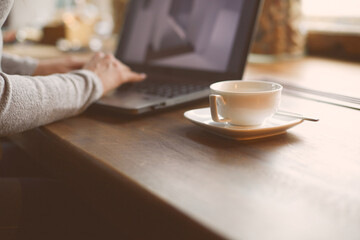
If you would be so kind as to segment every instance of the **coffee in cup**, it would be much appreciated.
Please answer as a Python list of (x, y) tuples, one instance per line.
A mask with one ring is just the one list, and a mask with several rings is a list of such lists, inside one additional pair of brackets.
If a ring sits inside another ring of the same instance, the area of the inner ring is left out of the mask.
[(224, 122), (236, 125), (250, 126), (255, 125), (260, 125), (267, 119), (273, 116), (276, 112), (280, 104), (281, 92), (283, 87), (279, 84), (271, 82), (259, 81), (252, 81), (233, 80), (229, 81), (224, 81), (215, 83), (210, 86), (211, 91), (211, 95), (209, 96), (212, 120), (216, 122)]

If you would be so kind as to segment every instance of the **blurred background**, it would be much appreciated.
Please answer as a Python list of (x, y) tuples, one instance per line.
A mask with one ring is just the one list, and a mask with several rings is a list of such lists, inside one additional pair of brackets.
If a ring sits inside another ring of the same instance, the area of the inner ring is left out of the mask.
[(10, 43), (18, 42), (23, 43), (37, 43), (53, 45), (57, 46), (59, 50), (66, 51), (79, 51), (88, 50), (97, 51), (102, 49), (104, 43), (119, 32), (121, 27), (123, 15), (127, 0), (24, 0), (20, 1), (15, 1), (14, 5), (3, 30), (5, 32), (4, 37), (5, 42)]
[[(360, 61), (360, 0), (355, 0), (264, 0), (264, 6), (261, 14), (256, 32), (250, 61), (257, 62), (269, 62), (302, 57), (306, 54), (317, 55)], [(56, 46), (58, 50), (66, 52), (71, 51), (95, 51), (112, 49), (121, 30), (124, 14), (128, 0), (21, 0), (16, 2), (4, 28), (4, 40), (9, 44), (15, 43), (28, 44), (38, 43)]]

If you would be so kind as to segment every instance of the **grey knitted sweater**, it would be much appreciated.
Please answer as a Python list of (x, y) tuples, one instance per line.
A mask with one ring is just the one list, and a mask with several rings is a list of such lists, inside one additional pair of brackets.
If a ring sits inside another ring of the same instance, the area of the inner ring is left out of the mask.
[[(86, 70), (81, 70), (75, 71), (65, 74), (58, 74), (42, 77), (35, 77), (31, 76), (37, 65), (37, 61), (30, 58), (23, 58), (7, 55), (2, 53), (2, 37), (0, 32), (0, 55), (1, 59), (0, 70), (0, 136), (4, 136), (16, 133), (49, 123), (78, 114), (84, 110), (93, 102), (102, 96), (103, 88), (100, 80), (93, 72)], [(0, 0), (0, 30), (9, 13), (14, 0)]]

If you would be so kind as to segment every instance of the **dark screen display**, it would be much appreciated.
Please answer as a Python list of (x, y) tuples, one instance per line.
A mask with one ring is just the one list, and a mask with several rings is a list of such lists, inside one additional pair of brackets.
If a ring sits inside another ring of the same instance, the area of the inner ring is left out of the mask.
[(137, 0), (131, 13), (132, 15), (128, 21), (128, 30), (126, 38), (122, 39), (125, 43), (122, 50), (121, 60), (128, 63), (141, 64), (164, 67), (222, 72), (227, 72), (233, 50), (243, 3), (243, 0)]

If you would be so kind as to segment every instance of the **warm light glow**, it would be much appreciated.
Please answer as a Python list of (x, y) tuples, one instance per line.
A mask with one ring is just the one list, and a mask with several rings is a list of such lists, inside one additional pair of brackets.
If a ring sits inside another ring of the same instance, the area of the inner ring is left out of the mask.
[(360, 18), (360, 0), (340, 0), (342, 1), (336, 0), (302, 0), (302, 6), (303, 11), (306, 16), (317, 17), (343, 17)]

